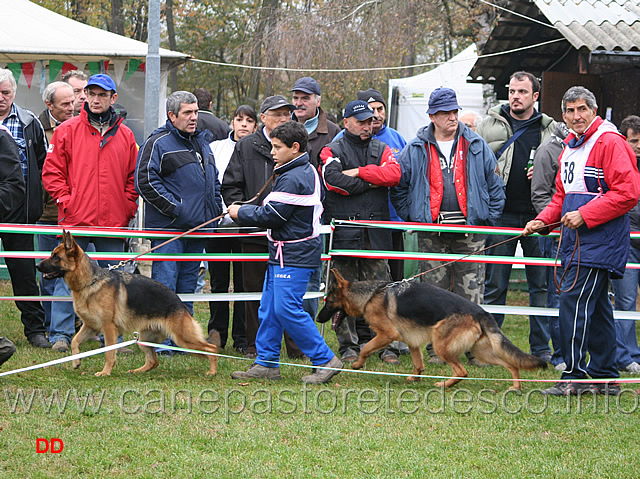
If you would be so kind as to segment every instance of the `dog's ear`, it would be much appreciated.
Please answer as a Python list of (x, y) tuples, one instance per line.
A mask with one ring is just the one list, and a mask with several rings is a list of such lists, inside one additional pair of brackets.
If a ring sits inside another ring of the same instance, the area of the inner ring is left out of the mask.
[(63, 230), (63, 242), (66, 250), (68, 254), (69, 253), (73, 251), (77, 246), (70, 232)]
[(65, 249), (69, 250), (72, 249), (73, 245), (73, 240), (70, 232), (67, 231), (63, 229), (62, 241), (65, 247)]
[(339, 285), (341, 286), (346, 283), (348, 283), (348, 281), (344, 279), (344, 278), (337, 269), (333, 268), (332, 270), (331, 268), (331, 274), (332, 272), (334, 276)]

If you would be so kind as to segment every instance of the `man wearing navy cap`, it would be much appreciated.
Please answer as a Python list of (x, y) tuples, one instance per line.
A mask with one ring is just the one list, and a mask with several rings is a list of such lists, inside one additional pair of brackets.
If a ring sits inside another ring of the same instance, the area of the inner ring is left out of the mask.
[(336, 135), (340, 132), (340, 128), (334, 123), (327, 119), (327, 115), (320, 106), (321, 100), (321, 93), (320, 86), (314, 78), (310, 77), (302, 77), (296, 81), (292, 89), (292, 103), (296, 108), (292, 115), (292, 120), (303, 123), (309, 136), (308, 148), (312, 165), (317, 166), (319, 154), (323, 147), (332, 141)]
[[(347, 104), (344, 114), (344, 136), (323, 148), (320, 155), (323, 178), (327, 192), (324, 202), (326, 222), (332, 219), (347, 220), (389, 220), (388, 188), (397, 185), (401, 174), (400, 167), (388, 145), (372, 138), (374, 112), (366, 101), (356, 100)], [(392, 247), (391, 230), (375, 228), (337, 227), (333, 237), (333, 248), (338, 249), (367, 250), (383, 250), (390, 251)], [(333, 260), (333, 264), (348, 281), (379, 280), (388, 281), (390, 277), (387, 260), (339, 257)], [(346, 317), (336, 331), (342, 361), (352, 362), (357, 358), (361, 345), (367, 343), (373, 335), (362, 318)], [(381, 358), (387, 363), (398, 363), (397, 355), (387, 349), (381, 352)]]
[[(97, 74), (90, 77), (86, 88), (87, 100), (84, 104), (80, 115), (67, 120), (56, 129), (51, 140), (42, 174), (43, 187), (54, 199), (58, 208), (58, 224), (64, 226), (112, 227), (118, 228), (127, 227), (134, 216), (137, 208), (137, 194), (134, 183), (137, 147), (133, 133), (123, 122), (112, 106), (117, 100), (116, 84), (107, 74)], [(87, 237), (75, 236), (76, 241), (85, 251), (90, 242), (94, 243), (96, 250), (100, 252), (124, 252), (126, 242), (121, 238)], [(65, 352), (75, 331), (73, 319), (50, 328), (50, 339), (58, 351)], [(73, 318), (73, 314), (55, 314), (54, 308), (68, 308), (73, 313), (72, 302), (52, 302), (52, 316)], [(70, 292), (64, 282), (59, 282), (56, 286), (55, 296), (69, 296)], [(104, 267), (117, 261), (98, 261)]]
[[(449, 88), (437, 88), (430, 96), (428, 113), (431, 123), (417, 131), (417, 137), (410, 141), (398, 158), (403, 172), (400, 184), (391, 191), (391, 199), (399, 215), (406, 221), (410, 222), (466, 225), (491, 225), (500, 217), (505, 201), (504, 184), (496, 172), (496, 159), (486, 142), (469, 128), (457, 120), (459, 107), (455, 91)], [(420, 277), (420, 281), (428, 281), (478, 304), (482, 303), (484, 286), (484, 263), (458, 262), (438, 269)], [(418, 248), (420, 252), (451, 254), (470, 254), (484, 248), (485, 235), (471, 234), (418, 232)], [(442, 265), (441, 261), (419, 261), (419, 271), (427, 271)]]

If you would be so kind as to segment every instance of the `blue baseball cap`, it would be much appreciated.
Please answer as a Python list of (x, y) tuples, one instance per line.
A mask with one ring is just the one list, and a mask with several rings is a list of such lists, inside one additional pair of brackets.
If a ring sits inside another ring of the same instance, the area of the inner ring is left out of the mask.
[(429, 98), (429, 107), (426, 114), (434, 114), (440, 111), (445, 111), (445, 112), (462, 109), (458, 104), (455, 91), (449, 88), (443, 88), (436, 88), (431, 94)]
[(86, 88), (87, 88), (93, 85), (98, 86), (108, 91), (111, 90), (115, 93), (116, 91), (116, 86), (112, 78), (105, 74), (95, 74), (89, 78)]
[(306, 93), (311, 94), (321, 95), (320, 87), (318, 83), (314, 78), (310, 77), (302, 77), (296, 81), (293, 87), (290, 91), (301, 91)]
[(346, 118), (354, 116), (357, 120), (362, 121), (370, 118), (375, 116), (374, 112), (367, 102), (360, 100), (356, 100), (351, 102), (346, 105), (343, 117)]

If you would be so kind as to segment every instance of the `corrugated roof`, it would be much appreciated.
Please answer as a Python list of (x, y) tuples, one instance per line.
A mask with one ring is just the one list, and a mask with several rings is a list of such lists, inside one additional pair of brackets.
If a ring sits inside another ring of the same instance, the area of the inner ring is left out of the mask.
[(543, 14), (576, 49), (585, 47), (591, 50), (603, 50), (636, 51), (640, 50), (640, 2), (636, 0), (534, 0), (536, 5)]

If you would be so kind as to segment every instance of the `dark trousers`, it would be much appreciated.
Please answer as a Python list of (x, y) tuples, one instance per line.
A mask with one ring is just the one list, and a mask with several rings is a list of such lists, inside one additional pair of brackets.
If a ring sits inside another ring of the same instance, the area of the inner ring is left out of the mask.
[[(242, 269), (242, 262), (218, 261), (212, 261), (208, 263), (210, 276), (211, 289), (212, 293), (227, 293), (229, 289), (231, 267), (233, 269), (233, 287), (235, 293), (244, 293)], [(222, 349), (226, 344), (228, 339), (229, 321), (229, 301), (224, 301), (209, 301), (210, 317), (208, 325), (208, 333), (215, 329), (220, 335)], [(235, 302), (233, 310), (232, 335), (233, 345), (236, 349), (247, 348), (247, 343), (245, 332), (245, 305), (241, 302)], [(215, 238), (207, 241), (206, 246), (207, 253), (240, 253), (242, 248), (237, 238)]]
[[(399, 281), (404, 279), (404, 260), (400, 259), (389, 259), (388, 262), (392, 281)], [(404, 236), (403, 238), (404, 231), (400, 230), (392, 230), (392, 236), (393, 252), (404, 252)]]
[[(619, 374), (616, 365), (616, 332), (612, 306), (608, 296), (609, 274), (607, 270), (580, 265), (579, 271), (574, 265), (568, 269), (562, 283), (562, 290), (566, 291), (572, 285), (577, 273), (578, 277), (575, 286), (568, 291), (560, 294), (559, 320), (561, 348), (566, 366), (561, 379), (586, 379), (588, 375), (592, 378), (618, 378)], [(591, 357), (587, 365), (586, 359), (587, 351)]]
[[(10, 277), (14, 296), (39, 296), (39, 290), (36, 278), (35, 259), (19, 258), (4, 258)], [(24, 334), (28, 338), (36, 334), (45, 333), (44, 318), (44, 309), (39, 301), (16, 301), (16, 305), (21, 313), (21, 320), (24, 326)], [(34, 251), (34, 235), (2, 233), (0, 237), (5, 251)]]
[[(242, 268), (243, 284), (245, 292), (261, 292), (263, 287), (268, 262), (242, 261)], [(259, 301), (247, 301), (245, 304), (245, 330), (247, 342), (247, 351), (251, 353), (256, 353), (256, 349), (255, 342), (260, 323), (258, 317)], [(290, 358), (297, 358), (303, 355), (302, 351), (297, 347), (286, 331), (284, 335), (287, 353)], [(242, 253), (268, 253), (268, 246), (265, 244), (242, 243)]]

